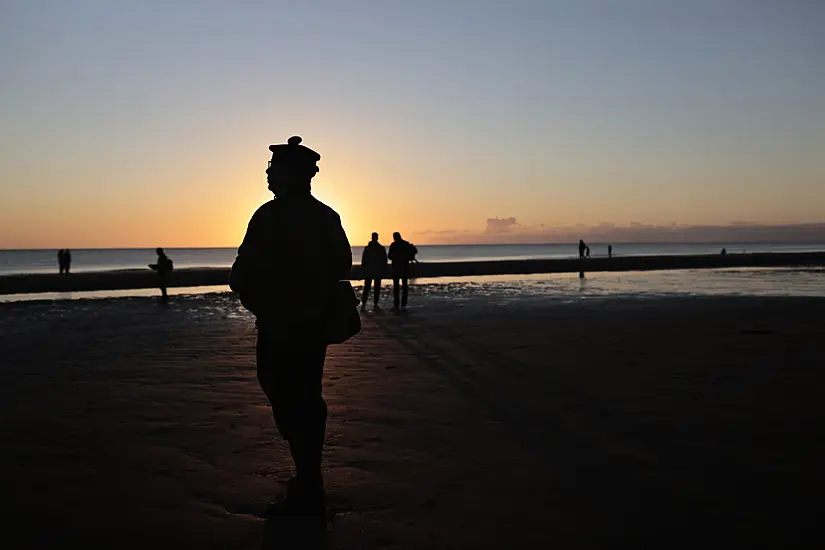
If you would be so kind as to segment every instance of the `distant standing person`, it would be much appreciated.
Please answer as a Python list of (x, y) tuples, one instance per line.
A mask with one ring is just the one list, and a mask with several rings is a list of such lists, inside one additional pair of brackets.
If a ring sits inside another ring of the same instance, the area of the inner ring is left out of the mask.
[(379, 303), (382, 277), (385, 275), (388, 262), (387, 254), (383, 245), (378, 241), (379, 236), (377, 232), (372, 232), (372, 239), (364, 249), (361, 264), (363, 273), (365, 280), (361, 306), (362, 311), (365, 307), (370, 293), (370, 289), (374, 281), (374, 307), (379, 309)]
[(166, 287), (168, 275), (173, 271), (173, 262), (164, 252), (163, 248), (158, 247), (156, 250), (158, 260), (156, 264), (150, 264), (149, 267), (158, 273), (159, 287), (162, 294), (161, 299), (164, 301), (168, 301), (167, 287)]
[(580, 240), (578, 245), (579, 251), (579, 258), (581, 259), (585, 257), (585, 253), (588, 247), (587, 246), (584, 242), (583, 240)]
[(394, 300), (394, 310), (399, 310), (399, 297), (401, 307), (406, 309), (408, 298), (408, 282), (410, 270), (409, 266), (411, 262), (416, 261), (415, 257), (418, 251), (414, 245), (401, 238), (399, 231), (392, 234), (394, 241), (389, 248), (389, 258), (392, 262), (392, 269)]
[(71, 262), (71, 252), (67, 249), (59, 249), (57, 256), (58, 256), (59, 272), (61, 274), (69, 274), (70, 270)]
[(609, 245), (608, 248), (608, 257), (611, 258), (612, 258), (613, 249), (612, 245)]

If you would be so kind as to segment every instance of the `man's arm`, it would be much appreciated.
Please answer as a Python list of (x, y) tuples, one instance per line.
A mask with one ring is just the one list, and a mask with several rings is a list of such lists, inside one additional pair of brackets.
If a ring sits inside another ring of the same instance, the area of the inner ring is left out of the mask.
[(239, 295), (242, 305), (252, 312), (257, 314), (259, 300), (255, 298), (259, 295), (258, 285), (259, 281), (258, 269), (261, 257), (262, 237), (263, 226), (259, 209), (250, 220), (247, 230), (231, 269), (229, 281), (230, 288)]
[(331, 259), (331, 270), (335, 281), (343, 280), (348, 278), (352, 267), (352, 250), (346, 234), (341, 223), (340, 217), (336, 213), (334, 221), (332, 234)]
[(363, 267), (367, 266), (369, 259), (369, 246), (365, 246), (363, 251), (362, 254), (361, 263), (362, 267)]
[(254, 238), (254, 225), (255, 217), (253, 216), (249, 223), (243, 240), (238, 249), (237, 254), (230, 271), (229, 286), (233, 292), (240, 293), (245, 286), (247, 286), (248, 280), (248, 267), (250, 252)]

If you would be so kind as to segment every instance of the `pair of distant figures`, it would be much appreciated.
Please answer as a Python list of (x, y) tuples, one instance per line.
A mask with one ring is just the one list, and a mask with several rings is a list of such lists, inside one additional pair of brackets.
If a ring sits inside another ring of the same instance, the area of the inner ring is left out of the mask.
[[(167, 302), (168, 298), (166, 284), (167, 278), (173, 269), (173, 264), (172, 260), (168, 258), (162, 248), (157, 248), (156, 252), (158, 256), (158, 261), (154, 264), (149, 264), (150, 268), (158, 273), (159, 285), (162, 294), (161, 299)], [(59, 275), (67, 275), (70, 273), (72, 258), (71, 253), (69, 249), (60, 249), (57, 254), (59, 270)]]
[(361, 310), (365, 308), (372, 288), (374, 284), (373, 300), (375, 308), (379, 308), (380, 295), (382, 278), (386, 275), (388, 262), (392, 262), (391, 274), (393, 281), (394, 305), (393, 309), (397, 311), (401, 308), (406, 309), (408, 301), (408, 282), (410, 275), (410, 263), (417, 263), (416, 255), (418, 251), (415, 246), (401, 237), (400, 233), (395, 232), (388, 253), (378, 239), (378, 233), (372, 233), (372, 239), (363, 251), (361, 264), (363, 275), (365, 280), (361, 303)]
[[(583, 240), (579, 240), (579, 258), (582, 259), (586, 257), (589, 258), (590, 256), (590, 247)], [(613, 249), (612, 245), (608, 245), (608, 257), (612, 259), (613, 253)]]
[(72, 258), (71, 257), (71, 253), (69, 249), (60, 249), (57, 254), (59, 270), (59, 275), (68, 275), (70, 272)]

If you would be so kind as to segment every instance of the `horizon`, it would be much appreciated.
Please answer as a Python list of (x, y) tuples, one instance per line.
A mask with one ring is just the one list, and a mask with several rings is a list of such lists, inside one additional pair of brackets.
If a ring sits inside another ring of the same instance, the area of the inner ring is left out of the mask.
[(0, 69), (6, 77), (0, 93), (0, 249), (154, 248), (233, 248), (239, 246), (251, 214), (270, 197), (264, 175), (270, 146), (296, 134), (322, 155), (313, 193), (338, 211), (352, 243), (360, 243), (374, 230), (387, 235), (396, 230), (420, 245), (537, 244), (605, 234), (616, 243), (642, 234), (668, 240), (674, 231), (766, 237), (765, 231), (823, 241), (825, 218), (825, 105), (821, 99), (825, 75), (818, 67), (825, 54), (825, 3), (698, 0), (689, 4), (596, 0), (562, 3), (519, 0), (505, 4), (488, 0), (425, 1), (413, 7), (362, 0), (346, 4), (317, 0), (281, 6), (258, 0), (222, 5), (183, 0), (122, 5), (96, 0), (73, 5), (55, 0), (33, 0), (0, 8)]
[[(669, 239), (667, 234), (661, 233), (659, 239), (637, 240), (629, 240), (600, 238), (592, 239), (584, 234), (582, 238), (590, 245), (722, 245), (746, 244), (761, 245), (825, 244), (825, 224), (799, 224), (783, 226), (742, 226), (738, 225), (724, 226), (690, 226), (678, 229), (692, 231), (700, 231), (709, 229), (742, 228), (749, 230), (773, 231), (782, 230), (808, 230), (808, 234), (802, 233), (795, 237), (791, 234), (783, 238), (737, 238), (729, 239), (715, 238), (688, 240), (681, 240), (672, 234)], [(524, 242), (466, 242), (444, 243), (414, 243), (418, 246), (424, 247), (541, 246), (575, 246), (578, 242), (579, 236), (568, 240)], [(54, 251), (64, 248), (75, 250), (155, 250), (156, 245), (144, 246), (74, 247), (10, 248), (0, 248), (0, 252), (29, 251)], [(166, 250), (197, 249), (236, 249), (238, 246), (161, 246)], [(363, 247), (364, 245), (350, 240), (351, 247)], [(381, 239), (382, 244), (389, 244), (389, 240)], [(624, 229), (632, 229), (631, 225)]]
[[(557, 235), (557, 240), (541, 240), (540, 236), (532, 240), (507, 240), (514, 236), (508, 233), (482, 234), (467, 231), (462, 233), (449, 232), (453, 235), (492, 239), (498, 239), (491, 242), (472, 241), (436, 242), (414, 242), (418, 246), (514, 246), (575, 245), (581, 239), (593, 244), (660, 245), (723, 244), (825, 244), (825, 223), (775, 225), (777, 226), (741, 223), (722, 225), (693, 226), (672, 224), (668, 226), (647, 226), (643, 224), (632, 224), (625, 226), (609, 224), (580, 228), (575, 233), (569, 228), (547, 228), (548, 233)], [(77, 250), (154, 250), (159, 244), (116, 246), (72, 246), (0, 248), (0, 251), (45, 251), (66, 248)], [(239, 245), (217, 246), (189, 245), (162, 245), (163, 249), (235, 249)], [(350, 235), (350, 246), (363, 246)], [(388, 244), (392, 239), (379, 239)], [(364, 242), (369, 240), (365, 235)]]

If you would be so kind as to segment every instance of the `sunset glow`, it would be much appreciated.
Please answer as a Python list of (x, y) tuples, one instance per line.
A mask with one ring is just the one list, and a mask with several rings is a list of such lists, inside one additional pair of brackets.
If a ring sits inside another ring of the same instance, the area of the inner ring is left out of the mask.
[(0, 68), (5, 76), (0, 96), (0, 248), (237, 246), (253, 210), (270, 198), (264, 177), (269, 145), (297, 135), (322, 155), (314, 193), (339, 211), (353, 244), (364, 244), (374, 230), (386, 236), (397, 230), (419, 243), (535, 241), (572, 237), (578, 229), (606, 225), (724, 225), (736, 222), (778, 225), (825, 222), (825, 108), (822, 100), (825, 9), (817, 3), (711, 2), (673, 3), (607, 2), (495, 2), (424, 4), (406, 8), (373, 2), (300, 2), (269, 18), (272, 3), (249, 1), (226, 5), (156, 2), (133, 3), (129, 8), (102, 1), (77, 5), (53, 1), (34, 1), (4, 6), (0, 20)]

